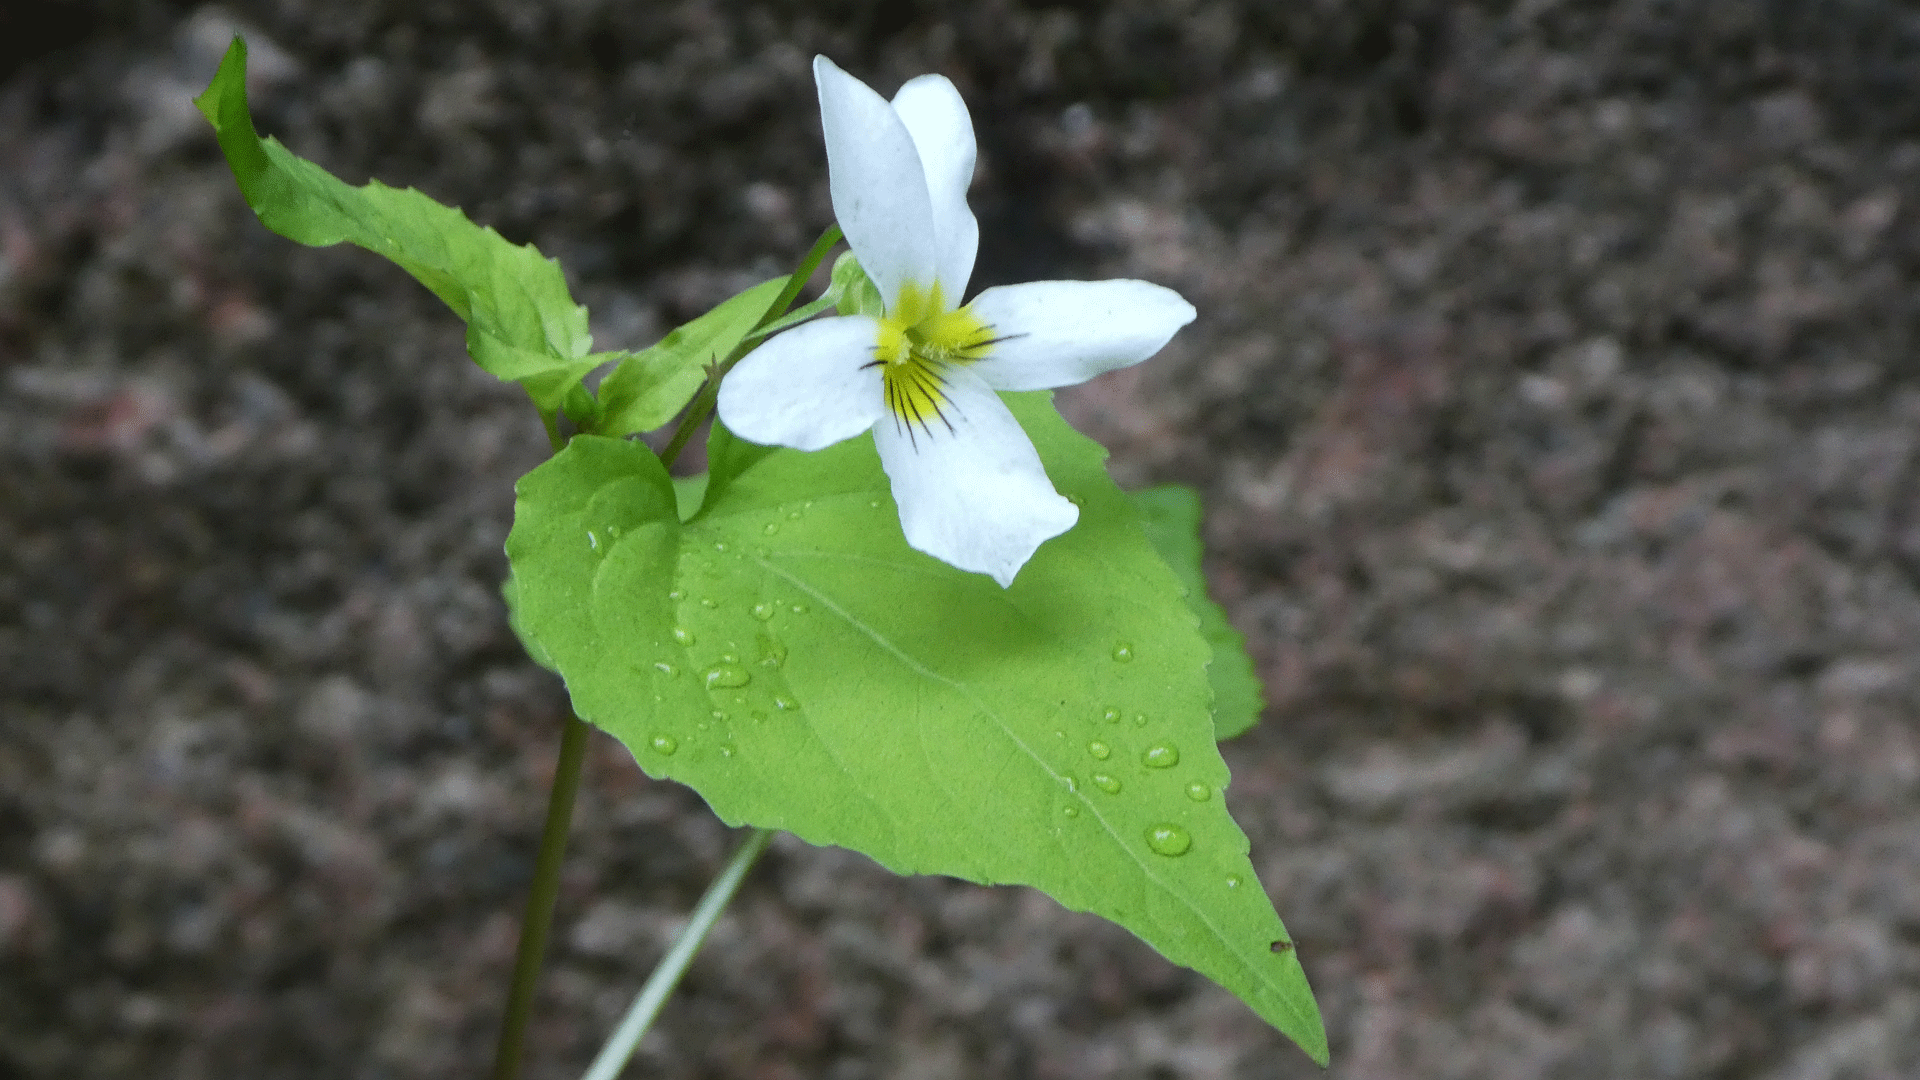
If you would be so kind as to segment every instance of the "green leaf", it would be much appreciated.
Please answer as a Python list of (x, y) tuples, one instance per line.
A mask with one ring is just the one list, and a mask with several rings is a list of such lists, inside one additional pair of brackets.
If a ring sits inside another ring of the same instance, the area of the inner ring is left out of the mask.
[(1104, 473), (1102, 449), (1066, 427), (1045, 394), (1008, 395), (1059, 488), (1083, 508), (1078, 526), (1044, 545), (1008, 590), (907, 548), (872, 441), (861, 437), (813, 454), (751, 446), (716, 426), (703, 505), (683, 524), (673, 483), (644, 446), (586, 435), (521, 480), (508, 551), (517, 585), (518, 620), (563, 673), (578, 713), (623, 740), (647, 773), (693, 785), (725, 821), (789, 830), (810, 842), (855, 848), (899, 873), (943, 873), (985, 883), (1023, 883), (1126, 926), (1168, 957), (1213, 977), (1324, 1063), (1327, 1043), (1312, 996), (1288, 938), (1248, 859), (1249, 844), (1223, 804), (1228, 772), (1215, 743), (1205, 666), (1210, 652), (1175, 578), (1140, 529), (1133, 506)]
[(280, 235), (311, 247), (350, 242), (394, 261), (444, 301), (467, 325), (467, 349), (477, 364), (502, 380), (520, 382), (548, 416), (560, 408), (581, 378), (607, 357), (592, 357), (586, 309), (573, 301), (558, 264), (531, 247), (511, 244), (492, 229), (476, 226), (459, 209), (445, 206), (412, 189), (398, 190), (374, 181), (360, 187), (349, 186), (317, 165), (291, 153), (274, 138), (260, 139), (250, 117), (245, 86), (246, 46), (236, 36), (207, 91), (194, 100), (213, 127), (241, 191), (263, 224)]
[(1244, 637), (1229, 623), (1224, 609), (1209, 597), (1202, 570), (1201, 501), (1195, 490), (1179, 485), (1165, 485), (1130, 493), (1148, 538), (1187, 588), (1187, 604), (1199, 619), (1200, 631), (1214, 651), (1207, 673), (1214, 692), (1214, 723), (1216, 739), (1224, 740), (1240, 735), (1257, 723), (1265, 706), (1262, 687), (1245, 649)]
[(597, 433), (614, 436), (650, 431), (667, 423), (691, 400), (706, 377), (707, 366), (725, 359), (765, 318), (789, 279), (782, 277), (755, 285), (669, 333), (658, 343), (641, 352), (625, 355), (599, 385), (600, 418), (594, 429)]

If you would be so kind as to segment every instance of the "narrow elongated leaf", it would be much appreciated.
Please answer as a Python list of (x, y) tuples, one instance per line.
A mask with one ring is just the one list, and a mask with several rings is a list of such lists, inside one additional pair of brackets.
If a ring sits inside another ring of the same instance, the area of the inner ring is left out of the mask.
[(1187, 588), (1187, 604), (1199, 620), (1200, 631), (1214, 652), (1207, 673), (1214, 692), (1214, 722), (1216, 739), (1225, 740), (1243, 733), (1257, 723), (1265, 706), (1262, 687), (1245, 649), (1244, 639), (1228, 620), (1224, 609), (1210, 598), (1202, 569), (1201, 502), (1197, 492), (1180, 485), (1164, 485), (1130, 493), (1148, 538)]
[(600, 434), (616, 436), (648, 431), (663, 426), (689, 402), (705, 378), (707, 366), (725, 358), (763, 319), (787, 282), (785, 276), (755, 285), (669, 333), (660, 342), (640, 352), (624, 356), (599, 384), (600, 419), (593, 427)]
[(207, 91), (194, 100), (213, 127), (241, 191), (263, 224), (282, 236), (311, 247), (350, 242), (394, 261), (444, 301), (467, 325), (467, 349), (477, 364), (500, 379), (521, 382), (545, 414), (555, 413), (584, 374), (610, 356), (592, 356), (586, 309), (573, 301), (559, 266), (532, 247), (511, 244), (492, 229), (477, 226), (456, 208), (445, 206), (412, 189), (393, 189), (376, 180), (355, 188), (255, 131), (245, 94), (245, 42), (236, 36)]
[(717, 427), (708, 452), (712, 466), (701, 507), (682, 523), (674, 486), (651, 453), (624, 441), (584, 435), (521, 481), (508, 549), (516, 582), (517, 621), (563, 674), (578, 713), (623, 740), (647, 773), (695, 786), (724, 820), (790, 830), (810, 842), (858, 849), (899, 873), (942, 873), (985, 883), (1024, 883), (1126, 926), (1168, 957), (1213, 977), (1324, 1063), (1325, 1035), (1301, 966), (1248, 858), (1248, 842), (1224, 807), (1228, 771), (1216, 748), (1205, 665), (1210, 652), (1175, 578), (1142, 532), (1132, 505), (1104, 474), (1102, 450), (1064, 425), (1045, 394), (1008, 395), (1059, 488), (1082, 506), (1080, 524), (1042, 547), (1008, 590), (907, 548), (870, 438), (809, 454), (750, 446)]

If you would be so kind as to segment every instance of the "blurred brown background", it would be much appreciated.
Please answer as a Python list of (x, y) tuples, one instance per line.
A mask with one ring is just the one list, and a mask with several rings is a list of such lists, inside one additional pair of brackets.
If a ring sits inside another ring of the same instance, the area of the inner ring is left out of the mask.
[[(192, 105), (236, 27), (251, 37), (260, 125), (349, 179), (411, 184), (563, 259), (603, 348), (642, 345), (735, 289), (786, 268), (830, 217), (808, 59), (821, 51), (886, 92), (924, 70), (955, 79), (979, 127), (980, 285), (1045, 277), (1143, 276), (1182, 290), (1202, 313), (1158, 360), (1063, 395), (1070, 418), (1111, 445), (1121, 482), (1187, 481), (1208, 497), (1211, 580), (1248, 637), (1274, 702), (1261, 728), (1228, 746), (1232, 804), (1323, 1001), (1339, 1078), (1866, 1078), (1920, 1076), (1920, 362), (1914, 354), (1920, 243), (1920, 14), (1877, 0), (1198, 1), (1055, 4), (566, 0), (260, 0), (210, 8), (153, 0), (51, 0), (0, 18), (0, 1078), (478, 1076), (488, 1059), (564, 698), (507, 633), (496, 594), (514, 478), (545, 454), (532, 410), (464, 360), (458, 322), (400, 272), (361, 252), (296, 248), (252, 220)], [(754, 876), (640, 1056), (645, 1075), (676, 1078), (1296, 1078), (1318, 1071), (1230, 997), (1109, 926), (1024, 891), (888, 876), (857, 856), (782, 841)], [(644, 778), (612, 740), (597, 740), (578, 819), (529, 1075), (576, 1077), (733, 843), (694, 795)]]

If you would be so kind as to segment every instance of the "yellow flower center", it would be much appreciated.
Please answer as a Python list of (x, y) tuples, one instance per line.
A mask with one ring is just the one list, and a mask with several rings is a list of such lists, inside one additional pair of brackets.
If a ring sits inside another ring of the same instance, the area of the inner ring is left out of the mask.
[(910, 282), (903, 285), (894, 307), (880, 320), (872, 365), (881, 367), (886, 404), (896, 419), (911, 431), (915, 425), (924, 429), (937, 419), (952, 428), (945, 412), (949, 405), (946, 389), (947, 370), (984, 358), (999, 338), (967, 308), (948, 309), (939, 284), (925, 290)]

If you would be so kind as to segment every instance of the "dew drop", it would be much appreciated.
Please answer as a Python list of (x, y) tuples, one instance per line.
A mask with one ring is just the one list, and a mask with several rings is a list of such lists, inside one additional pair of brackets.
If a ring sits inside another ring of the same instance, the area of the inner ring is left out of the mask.
[(1095, 773), (1090, 777), (1090, 781), (1101, 790), (1109, 794), (1116, 794), (1120, 791), (1122, 786), (1119, 780), (1109, 775), (1102, 773)]
[(708, 609), (716, 609), (719, 605), (713, 598), (710, 597), (701, 599), (701, 607)]
[(1167, 743), (1161, 742), (1150, 747), (1142, 754), (1142, 764), (1149, 768), (1161, 769), (1173, 767), (1178, 764), (1180, 758), (1177, 748)]
[(720, 664), (725, 665), (735, 665), (739, 663), (739, 658), (737, 654), (731, 651), (727, 651), (722, 653), (719, 659)]
[(1112, 658), (1118, 662), (1130, 662), (1133, 658), (1133, 648), (1131, 644), (1126, 642), (1120, 642), (1113, 647)]
[(696, 641), (695, 635), (687, 628), (675, 626), (671, 631), (671, 636), (675, 643), (682, 646), (692, 646)]
[(757, 723), (765, 723), (769, 718), (768, 714), (761, 710), (751, 710), (750, 717)]
[(1228, 875), (1225, 880), (1226, 886), (1230, 889), (1237, 889), (1242, 883), (1242, 879), (1237, 875)]
[(802, 603), (796, 603), (790, 606), (790, 611), (795, 615), (807, 613), (809, 609), (807, 605)]
[(755, 619), (765, 622), (771, 619), (775, 613), (777, 607), (769, 602), (762, 602), (754, 605), (751, 609), (751, 613)]
[(684, 591), (677, 589), (669, 591), (668, 598), (671, 601), (678, 601), (684, 598)]
[(1121, 717), (1121, 711), (1117, 708), (1109, 707), (1104, 711), (1102, 719), (1106, 722), (1111, 723), (1117, 722)]
[(870, 509), (878, 509), (882, 506), (880, 500), (874, 499), (876, 500), (870, 500), (869, 505)]
[(1103, 742), (1094, 741), (1088, 744), (1088, 752), (1097, 760), (1107, 760), (1111, 754), (1111, 748)]
[(722, 722), (729, 720), (729, 714), (722, 710), (712, 710), (710, 714), (714, 720)]
[(1063, 785), (1068, 793), (1073, 794), (1078, 792), (1077, 783), (1072, 776), (1065, 776), (1061, 778)]
[(744, 686), (750, 682), (750, 675), (746, 670), (734, 664), (723, 663), (710, 668), (705, 673), (705, 683), (708, 688), (724, 687), (729, 688)]
[(678, 741), (671, 735), (660, 734), (652, 737), (650, 741), (651, 747), (660, 754), (669, 756), (675, 753), (678, 747)]
[(590, 547), (593, 551), (599, 551), (600, 546), (599, 539), (593, 530), (587, 530), (587, 537), (589, 541)]
[(719, 747), (719, 752), (723, 758), (733, 758), (737, 752), (737, 748), (732, 743), (722, 743)]
[(653, 665), (656, 670), (668, 677), (674, 677), (678, 675), (678, 668), (672, 664), (662, 661), (657, 662)]
[(1178, 825), (1164, 823), (1151, 826), (1146, 833), (1146, 839), (1149, 846), (1155, 853), (1170, 857), (1176, 857), (1184, 854), (1192, 847), (1192, 839), (1189, 833)]
[(1148, 725), (1149, 721), (1147, 716), (1143, 713), (1134, 715), (1133, 723), (1135, 727), (1144, 727)]
[(1073, 805), (1067, 805), (1064, 809), (1064, 815), (1070, 818), (1077, 817), (1080, 812), (1078, 807)]
[(770, 522), (763, 526), (762, 534), (770, 536), (777, 534), (780, 529), (780, 525), (776, 522)]
[(1187, 785), (1186, 792), (1189, 799), (1195, 802), (1206, 802), (1211, 796), (1212, 790), (1208, 785), (1198, 782), (1194, 782)]
[(787, 516), (789, 520), (797, 521), (801, 519), (804, 511), (797, 509), (790, 512)]
[(713, 544), (715, 552), (724, 553), (729, 550), (729, 545), (724, 541), (717, 541)]
[(795, 700), (785, 695), (774, 695), (773, 702), (776, 708), (783, 711), (791, 711), (799, 708), (799, 703)]

